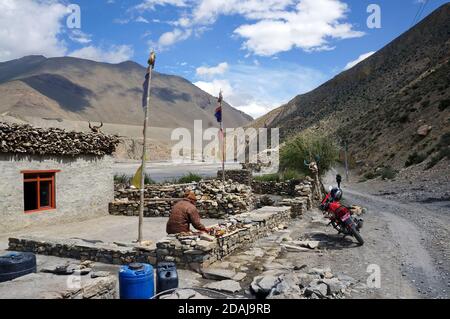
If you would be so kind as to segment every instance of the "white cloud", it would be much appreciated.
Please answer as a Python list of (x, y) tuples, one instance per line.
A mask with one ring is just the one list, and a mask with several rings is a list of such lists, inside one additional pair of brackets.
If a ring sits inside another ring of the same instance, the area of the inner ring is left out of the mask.
[(70, 31), (69, 36), (69, 37), (72, 41), (77, 42), (82, 44), (86, 44), (92, 42), (91, 37), (93, 37), (89, 34), (87, 34), (78, 29), (74, 29)]
[(196, 69), (196, 74), (199, 76), (210, 76), (223, 74), (227, 71), (229, 67), (228, 63), (224, 62), (223, 62), (213, 67), (200, 67)]
[(234, 91), (229, 81), (227, 80), (214, 80), (210, 82), (198, 81), (193, 84), (200, 88), (204, 91), (214, 96), (218, 96), (220, 91), (222, 91), (225, 97), (226, 96), (232, 96)]
[(353, 30), (352, 24), (341, 22), (346, 16), (349, 7), (344, 3), (337, 0), (302, 0), (296, 6), (296, 10), (289, 12), (280, 12), (273, 17), (267, 17), (260, 20), (255, 23), (242, 25), (233, 32), (246, 40), (242, 47), (257, 55), (270, 56), (282, 52), (288, 51), (294, 48), (298, 48), (308, 51), (314, 51), (329, 50), (333, 48), (328, 45), (330, 39), (344, 39), (357, 37), (361, 37), (364, 33)]
[(170, 23), (177, 27), (171, 33), (180, 33), (180, 29), (189, 30), (189, 36), (177, 37), (170, 44), (187, 39), (192, 34), (197, 34), (196, 30), (212, 24), (222, 15), (240, 15), (249, 22), (238, 26), (233, 33), (244, 40), (242, 47), (252, 53), (262, 56), (269, 56), (296, 48), (311, 52), (335, 49), (329, 42), (334, 39), (345, 39), (364, 36), (363, 32), (355, 31), (350, 23), (345, 22), (349, 9), (346, 3), (339, 0), (197, 0), (147, 0), (137, 6), (143, 9), (154, 9), (156, 5), (171, 5), (177, 7), (183, 7), (183, 11), (177, 21)]
[(65, 44), (58, 38), (62, 30), (62, 20), (67, 14), (67, 7), (54, 1), (10, 0), (0, 0), (0, 61), (4, 61), (13, 59), (32, 54), (41, 54), (50, 57), (64, 55), (67, 51)]
[(148, 20), (141, 16), (140, 16), (134, 20), (136, 21), (134, 22), (139, 22), (148, 24), (149, 22)]
[(372, 51), (361, 55), (355, 60), (348, 63), (347, 64), (344, 69), (345, 70), (351, 69), (352, 68), (375, 53), (375, 51)]
[(326, 76), (319, 71), (294, 64), (281, 63), (275, 66), (266, 66), (251, 64), (247, 65), (243, 64), (231, 65), (228, 72), (222, 76), (218, 76), (210, 81), (199, 81), (194, 84), (212, 95), (217, 96), (220, 90), (222, 89), (226, 101), (236, 108), (256, 118), (287, 102), (295, 96), (309, 91), (316, 87), (326, 79)]
[(177, 42), (180, 41), (184, 40), (190, 37), (192, 31), (188, 29), (187, 30), (179, 29), (177, 28), (172, 31), (162, 34), (159, 39), (157, 44), (159, 49), (159, 50), (163, 50), (167, 47), (172, 45)]
[(183, 0), (146, 0), (132, 8), (139, 11), (154, 10), (156, 6), (162, 6), (169, 5), (173, 6), (182, 7), (186, 6), (187, 1)]
[(126, 61), (131, 59), (134, 54), (133, 47), (126, 45), (121, 45), (117, 46), (113, 46), (106, 50), (98, 47), (92, 46), (88, 46), (75, 51), (70, 54), (70, 56), (80, 58), (101, 62), (114, 63), (118, 63)]

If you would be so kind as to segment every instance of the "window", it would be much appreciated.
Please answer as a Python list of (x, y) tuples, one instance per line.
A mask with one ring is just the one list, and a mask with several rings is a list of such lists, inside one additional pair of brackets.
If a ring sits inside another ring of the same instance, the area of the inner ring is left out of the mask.
[(21, 171), (24, 175), (24, 209), (26, 213), (48, 210), (56, 208), (55, 187), (55, 174), (60, 171)]

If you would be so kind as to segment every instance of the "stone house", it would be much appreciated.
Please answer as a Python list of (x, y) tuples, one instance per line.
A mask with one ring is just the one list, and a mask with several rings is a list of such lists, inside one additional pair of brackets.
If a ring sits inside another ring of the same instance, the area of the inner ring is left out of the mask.
[(100, 134), (69, 132), (59, 129), (46, 129), (34, 128), (28, 125), (0, 123), (0, 233), (5, 233), (36, 225), (48, 225), (53, 223), (70, 222), (101, 215), (108, 215), (108, 205), (114, 197), (113, 170), (112, 166), (113, 162), (112, 155), (118, 143), (118, 137)]

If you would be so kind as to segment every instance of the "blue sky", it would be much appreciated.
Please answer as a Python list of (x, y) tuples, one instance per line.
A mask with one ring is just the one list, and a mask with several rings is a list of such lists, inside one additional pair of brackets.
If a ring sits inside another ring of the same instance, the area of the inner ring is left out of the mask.
[[(0, 0), (0, 30), (7, 30), (0, 33), (0, 62), (31, 54), (42, 54), (48, 56), (73, 56), (113, 63), (132, 60), (144, 65), (151, 48), (157, 51), (156, 71), (183, 76), (215, 96), (221, 88), (226, 100), (234, 106), (255, 117), (262, 115), (288, 101), (296, 95), (311, 90), (340, 72), (380, 49), (413, 25), (415, 17), (424, 4), (425, 0), (200, 0), (20, 0)], [(381, 10), (381, 28), (368, 28), (367, 19), (371, 14), (366, 11), (370, 4), (377, 4)], [(67, 24), (68, 13), (67, 8), (71, 3), (80, 7), (81, 28), (69, 28)], [(438, 7), (449, 1), (429, 0), (419, 18), (423, 18)]]

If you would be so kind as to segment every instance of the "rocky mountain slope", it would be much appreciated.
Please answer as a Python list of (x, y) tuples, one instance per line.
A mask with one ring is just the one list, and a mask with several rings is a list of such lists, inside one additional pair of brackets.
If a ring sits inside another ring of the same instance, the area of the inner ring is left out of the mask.
[(353, 160), (362, 166), (361, 173), (372, 174), (378, 169), (389, 166), (397, 170), (424, 162), (429, 168), (442, 159), (450, 156), (450, 30), (450, 4), (446, 4), (427, 17), (423, 21), (353, 68), (342, 73), (311, 92), (296, 97), (288, 103), (255, 122), (257, 126), (279, 127), (283, 139), (306, 130), (316, 130), (335, 137), (340, 141), (347, 140)]
[[(67, 57), (55, 58), (46, 58), (42, 56), (28, 56), (16, 60), (0, 63), (0, 114), (21, 117), (54, 118), (77, 121), (90, 121), (131, 125), (143, 125), (143, 111), (141, 106), (142, 94), (142, 85), (146, 69), (138, 64), (130, 61), (118, 64), (99, 63), (87, 60)], [(194, 120), (203, 120), (203, 126), (217, 126), (213, 111), (216, 107), (216, 99), (181, 77), (154, 72), (152, 86), (150, 117), (150, 125), (154, 127), (174, 128), (179, 127), (192, 127)], [(251, 117), (225, 104), (224, 109), (224, 124), (231, 127), (243, 126), (251, 121)]]

